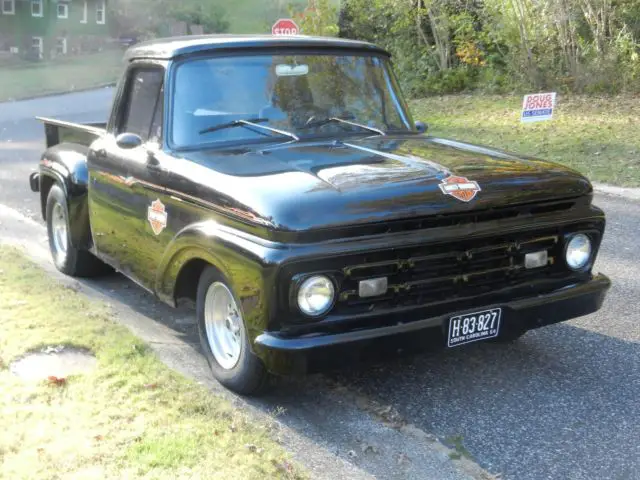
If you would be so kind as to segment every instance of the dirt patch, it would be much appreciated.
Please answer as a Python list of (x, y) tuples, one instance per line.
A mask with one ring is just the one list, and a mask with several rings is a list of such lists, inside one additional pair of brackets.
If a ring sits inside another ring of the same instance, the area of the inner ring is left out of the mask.
[(89, 351), (80, 349), (62, 346), (49, 346), (38, 352), (31, 353), (10, 364), (10, 371), (15, 375), (27, 381), (36, 381), (45, 380), (51, 378), (66, 378), (72, 375), (82, 374), (93, 370), (96, 366), (97, 360)]

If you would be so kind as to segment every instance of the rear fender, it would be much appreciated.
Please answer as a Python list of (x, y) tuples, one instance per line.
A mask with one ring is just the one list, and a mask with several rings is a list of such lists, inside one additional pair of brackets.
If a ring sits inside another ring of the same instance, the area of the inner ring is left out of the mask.
[(42, 156), (40, 164), (40, 188), (42, 215), (46, 221), (46, 203), (49, 190), (54, 183), (58, 183), (63, 189), (65, 193), (69, 215), (70, 237), (71, 244), (77, 248), (88, 249), (91, 245), (91, 239), (88, 208), (88, 174), (87, 161), (88, 147), (82, 145), (70, 143), (62, 143), (47, 149)]

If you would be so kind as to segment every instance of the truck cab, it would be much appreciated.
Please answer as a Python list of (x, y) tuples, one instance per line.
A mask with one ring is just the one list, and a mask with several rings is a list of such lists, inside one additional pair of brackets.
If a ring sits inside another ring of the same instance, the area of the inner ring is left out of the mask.
[(477, 145), (425, 135), (424, 125), (414, 121), (399, 88), (388, 53), (373, 44), (342, 39), (229, 35), (172, 38), (136, 45), (126, 53), (126, 65), (107, 123), (81, 125), (44, 118), (47, 147), (30, 185), (40, 192), (54, 263), (69, 275), (97, 275), (112, 266), (171, 306), (187, 300), (195, 305), (202, 350), (219, 382), (247, 395), (262, 390), (270, 374), (306, 371), (376, 343), (384, 344), (421, 334), (449, 348), (484, 340), (513, 340), (528, 330), (599, 310), (610, 283), (606, 276), (591, 272), (606, 225), (603, 212), (592, 204), (592, 186), (582, 175), (558, 164)]

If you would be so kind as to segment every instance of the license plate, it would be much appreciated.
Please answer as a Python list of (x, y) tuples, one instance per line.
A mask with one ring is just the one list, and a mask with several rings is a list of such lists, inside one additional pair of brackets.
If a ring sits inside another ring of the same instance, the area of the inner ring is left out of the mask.
[(501, 308), (495, 308), (487, 310), (456, 316), (449, 319), (448, 334), (448, 347), (452, 347), (476, 341), (497, 337), (499, 333), (501, 316)]

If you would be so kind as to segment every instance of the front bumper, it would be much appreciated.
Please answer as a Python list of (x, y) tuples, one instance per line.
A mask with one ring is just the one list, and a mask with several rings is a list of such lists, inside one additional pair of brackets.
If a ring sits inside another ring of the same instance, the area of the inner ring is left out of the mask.
[(256, 337), (254, 342), (256, 351), (270, 371), (281, 374), (300, 373), (318, 370), (330, 365), (329, 359), (339, 359), (339, 363), (344, 364), (348, 359), (375, 342), (384, 342), (403, 343), (403, 339), (415, 341), (419, 334), (424, 334), (428, 337), (437, 337), (440, 344), (444, 344), (443, 331), (449, 318), (468, 312), (499, 307), (503, 310), (503, 321), (502, 334), (513, 329), (528, 330), (567, 320), (592, 313), (600, 309), (611, 283), (608, 277), (599, 273), (586, 282), (567, 286), (546, 294), (528, 298), (523, 298), (500, 304), (479, 305), (470, 310), (457, 311), (416, 321), (371, 329), (366, 329), (336, 334), (320, 334), (312, 336), (286, 338), (270, 332), (265, 332)]

